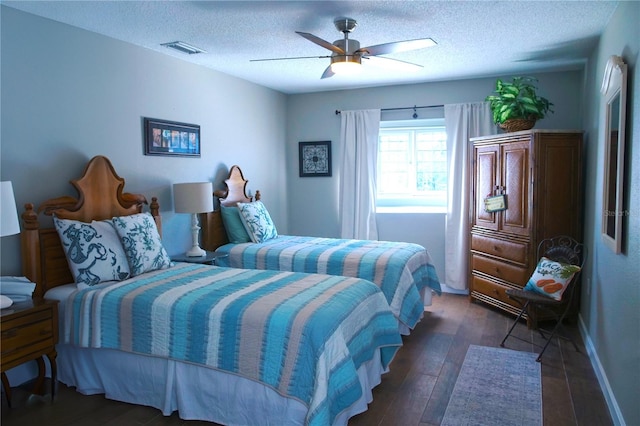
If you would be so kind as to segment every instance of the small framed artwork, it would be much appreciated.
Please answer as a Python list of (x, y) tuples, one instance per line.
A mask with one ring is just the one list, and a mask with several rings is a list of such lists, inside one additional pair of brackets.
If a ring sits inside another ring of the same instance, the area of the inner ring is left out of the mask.
[(201, 151), (200, 126), (198, 125), (154, 119), (144, 117), (144, 133), (145, 155), (170, 155), (200, 157)]
[(316, 142), (299, 142), (299, 177), (321, 177), (332, 176), (331, 141), (318, 141)]

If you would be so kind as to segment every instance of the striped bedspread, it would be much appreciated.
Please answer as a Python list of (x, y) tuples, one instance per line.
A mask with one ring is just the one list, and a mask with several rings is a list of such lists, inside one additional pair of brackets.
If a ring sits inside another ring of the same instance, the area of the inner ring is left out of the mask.
[(67, 324), (71, 325), (65, 334), (65, 343), (94, 348), (108, 348), (189, 362), (225, 371), (267, 384), (284, 396), (298, 399), (309, 408), (307, 423), (311, 425), (330, 425), (337, 414), (358, 399), (362, 392), (356, 370), (379, 350), (384, 370), (402, 343), (397, 322), (379, 289), (370, 281), (335, 276), (274, 271), (236, 269), (177, 262), (173, 268), (151, 272), (123, 282), (76, 291), (67, 302), (65, 312)]
[(427, 250), (418, 244), (394, 242), (337, 239), (280, 235), (274, 239), (261, 243), (226, 244), (215, 251), (229, 254), (228, 258), (218, 258), (219, 265), (237, 268), (278, 270), (348, 276), (362, 278), (373, 282), (381, 288), (393, 312), (400, 321), (410, 328), (414, 327), (423, 315), (424, 307), (420, 292), (425, 288), (430, 288), (440, 294), (441, 290), (438, 277)]

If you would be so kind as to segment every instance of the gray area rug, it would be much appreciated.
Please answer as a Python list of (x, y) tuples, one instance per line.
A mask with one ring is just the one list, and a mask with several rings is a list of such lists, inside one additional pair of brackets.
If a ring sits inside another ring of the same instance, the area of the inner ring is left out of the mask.
[(540, 363), (536, 362), (537, 354), (507, 349), (470, 345), (456, 382), (441, 425), (445, 426), (482, 425), (492, 426), (515, 425), (542, 425), (542, 392)]

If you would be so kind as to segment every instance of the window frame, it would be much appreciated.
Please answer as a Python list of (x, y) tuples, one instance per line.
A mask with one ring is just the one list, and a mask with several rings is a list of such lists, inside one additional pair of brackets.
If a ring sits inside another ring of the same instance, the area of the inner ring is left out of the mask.
[[(384, 195), (379, 193), (380, 184), (376, 192), (376, 212), (442, 212), (446, 211), (447, 203), (447, 188), (436, 196), (426, 196), (415, 193), (409, 194)], [(433, 118), (429, 119), (381, 121), (380, 126), (379, 145), (380, 143), (380, 136), (384, 130), (390, 129), (405, 130), (414, 132), (429, 129), (433, 129), (433, 131), (443, 131), (446, 135), (444, 118)], [(413, 164), (413, 182), (415, 182), (416, 176), (416, 168), (417, 154), (415, 146), (415, 137), (411, 143), (412, 159), (410, 160)], [(382, 175), (380, 171), (380, 151), (378, 152), (377, 173), (377, 178), (379, 183)], [(448, 173), (448, 166), (445, 164), (445, 180)], [(445, 146), (445, 163), (447, 155)]]

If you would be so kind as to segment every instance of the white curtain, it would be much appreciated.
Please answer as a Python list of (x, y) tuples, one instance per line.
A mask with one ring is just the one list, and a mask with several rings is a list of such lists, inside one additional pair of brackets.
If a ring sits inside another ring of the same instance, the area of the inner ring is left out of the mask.
[(371, 110), (341, 111), (341, 145), (343, 149), (343, 159), (341, 172), (340, 195), (341, 238), (372, 240), (377, 240), (378, 236), (375, 213), (378, 139), (380, 120), (380, 109), (372, 109)]
[(495, 134), (497, 129), (492, 120), (492, 116), (488, 102), (445, 105), (445, 124), (447, 136), (448, 176), (448, 198), (446, 220), (445, 243), (445, 285), (458, 290), (468, 290), (469, 249), (469, 203), (470, 192), (469, 183), (470, 175), (468, 159), (469, 151), (469, 138)]

